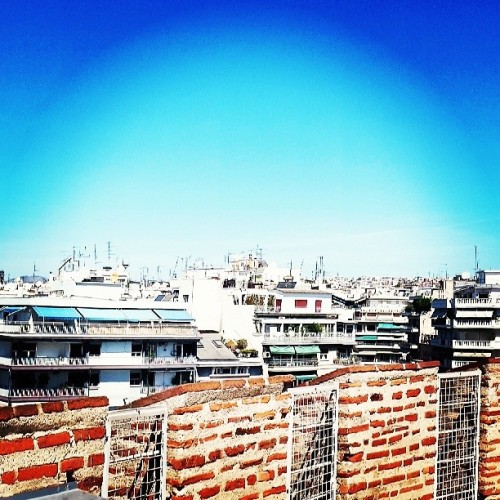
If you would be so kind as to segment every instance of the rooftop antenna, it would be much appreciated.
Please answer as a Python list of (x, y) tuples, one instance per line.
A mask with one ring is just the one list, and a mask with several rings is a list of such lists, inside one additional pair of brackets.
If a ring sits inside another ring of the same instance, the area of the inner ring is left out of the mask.
[(475, 245), (474, 248), (475, 255), (474, 266), (475, 273), (477, 274), (478, 270), (478, 252), (477, 245)]

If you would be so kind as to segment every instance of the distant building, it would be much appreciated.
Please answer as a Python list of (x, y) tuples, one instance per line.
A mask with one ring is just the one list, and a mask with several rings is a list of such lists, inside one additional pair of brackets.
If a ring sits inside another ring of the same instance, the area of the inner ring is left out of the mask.
[(437, 334), (431, 341), (434, 358), (439, 359), (445, 368), (457, 368), (485, 358), (500, 356), (500, 271), (496, 270), (477, 272), (477, 283), (465, 283), (457, 282), (454, 288), (453, 280), (448, 280), (444, 283), (442, 297), (433, 301), (433, 325), (436, 330)]

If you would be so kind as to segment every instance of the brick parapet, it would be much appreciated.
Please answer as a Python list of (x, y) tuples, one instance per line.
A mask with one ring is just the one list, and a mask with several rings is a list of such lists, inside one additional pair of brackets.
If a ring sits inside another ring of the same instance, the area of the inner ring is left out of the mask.
[(500, 358), (491, 358), (474, 365), (482, 370), (481, 391), (480, 441), (479, 449), (479, 493), (483, 499), (494, 500), (500, 498)]
[(103, 456), (103, 447), (104, 427), (108, 409), (108, 398), (98, 397), (70, 401), (24, 405), (0, 408), (0, 496), (9, 496), (14, 494), (62, 484), (71, 481), (86, 481), (90, 478), (102, 478), (102, 460), (99, 465), (96, 456)]
[(437, 374), (439, 362), (375, 366), (350, 366), (319, 378), (319, 383), (339, 382), (339, 401), (338, 464), (337, 472), (338, 494), (339, 499), (398, 497), (403, 498), (432, 498), (434, 483), (434, 468), (436, 452)]

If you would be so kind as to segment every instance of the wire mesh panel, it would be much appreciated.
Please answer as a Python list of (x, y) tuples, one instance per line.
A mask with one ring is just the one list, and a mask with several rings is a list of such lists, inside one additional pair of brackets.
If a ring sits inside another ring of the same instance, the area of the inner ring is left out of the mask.
[(291, 389), (292, 403), (291, 421), (289, 426), (287, 484), (288, 498), (292, 500), (331, 500), (335, 499), (336, 479), (336, 464), (338, 417), (338, 385), (327, 385)]
[(165, 499), (165, 454), (166, 414), (164, 410), (156, 408), (149, 408), (126, 411), (110, 412), (106, 426), (106, 438), (105, 461), (102, 492), (103, 497), (117, 499), (160, 500)]
[(479, 426), (480, 396), (480, 371), (473, 371), (439, 375), (438, 443), (436, 469), (437, 473), (436, 482), (436, 499), (471, 500), (477, 500), (478, 482)]

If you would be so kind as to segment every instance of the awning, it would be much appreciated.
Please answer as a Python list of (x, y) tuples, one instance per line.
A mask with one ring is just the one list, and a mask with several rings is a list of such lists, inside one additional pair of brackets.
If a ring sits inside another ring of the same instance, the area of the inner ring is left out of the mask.
[(379, 323), (377, 327), (377, 330), (401, 330), (405, 328), (405, 327), (401, 325), (397, 325), (389, 323)]
[(169, 322), (189, 322), (193, 321), (193, 319), (186, 310), (178, 309), (154, 309), (154, 312), (163, 320)]
[(127, 309), (122, 311), (130, 322), (145, 322), (158, 321), (157, 315), (150, 309)]
[(270, 346), (270, 350), (271, 354), (276, 355), (293, 355), (295, 354), (295, 350), (293, 346)]
[(315, 375), (294, 375), (296, 380), (301, 381), (308, 381), (317, 378), (317, 376)]
[(127, 318), (122, 310), (112, 309), (86, 308), (78, 308), (78, 310), (84, 318), (88, 321), (90, 321), (119, 322), (117, 321), (127, 322), (129, 318)]
[(79, 313), (76, 308), (64, 307), (54, 307), (37, 306), (33, 307), (34, 312), (42, 319), (47, 320), (72, 321), (76, 319), (81, 319), (81, 315)]
[(493, 316), (493, 311), (491, 310), (457, 310), (456, 313), (456, 318), (484, 318), (491, 319)]
[(378, 340), (378, 336), (372, 335), (366, 335), (362, 336), (357, 336), (356, 339), (358, 341), (374, 341)]
[(315, 345), (298, 345), (294, 347), (294, 348), (297, 355), (312, 355), (320, 353), (320, 349), (319, 346)]
[(16, 307), (12, 306), (4, 306), (4, 307), (0, 309), (0, 312), (5, 314), (10, 315), (14, 314), (26, 308), (25, 306), (20, 306)]
[(435, 309), (432, 314), (431, 317), (432, 318), (445, 318), (447, 314), (447, 310), (445, 309)]

